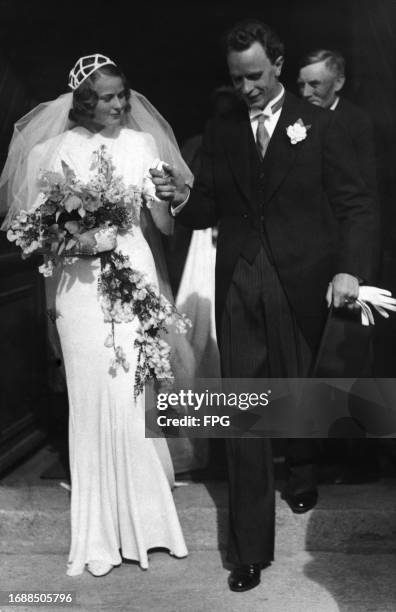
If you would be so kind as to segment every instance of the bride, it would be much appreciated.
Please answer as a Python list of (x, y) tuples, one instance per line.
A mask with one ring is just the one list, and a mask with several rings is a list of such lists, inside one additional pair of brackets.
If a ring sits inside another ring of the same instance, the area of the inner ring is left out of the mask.
[[(137, 561), (144, 570), (148, 567), (148, 549), (162, 547), (177, 557), (185, 557), (187, 551), (170, 489), (171, 465), (165, 441), (145, 438), (144, 413), (144, 392), (136, 395), (134, 389), (138, 352), (134, 345), (139, 329), (139, 318), (114, 325), (115, 340), (123, 349), (128, 368), (118, 368), (116, 374), (109, 371), (110, 350), (104, 343), (112, 325), (105, 321), (98, 297), (98, 282), (101, 266), (99, 257), (93, 255), (102, 249), (97, 235), (92, 231), (80, 235), (78, 244), (86, 256), (68, 258), (51, 280), (55, 299), (56, 320), (65, 364), (70, 409), (69, 426), (70, 463), (72, 485), (71, 504), (71, 543), (67, 573), (71, 576), (81, 574), (85, 567), (95, 576), (105, 575), (124, 558)], [(154, 197), (154, 188), (148, 177), (148, 170), (160, 159), (177, 166), (184, 172), (187, 180), (192, 179), (178, 152), (177, 145), (169, 126), (144, 97), (128, 88), (124, 75), (108, 57), (97, 54), (79, 59), (70, 74), (69, 85), (73, 92), (35, 109), (17, 124), (0, 187), (7, 189), (10, 207), (4, 226), (9, 228), (18, 211), (33, 208), (39, 196), (36, 184), (37, 175), (41, 169), (60, 172), (66, 163), (78, 179), (86, 182), (92, 179), (92, 163), (99, 150), (105, 151), (125, 185), (133, 185), (151, 196), (150, 212), (156, 226), (165, 233), (171, 231), (171, 221), (165, 204)], [(134, 269), (144, 274), (146, 284), (158, 288), (160, 281), (158, 267), (137, 218), (131, 230), (118, 232), (113, 238), (115, 251), (129, 257)]]

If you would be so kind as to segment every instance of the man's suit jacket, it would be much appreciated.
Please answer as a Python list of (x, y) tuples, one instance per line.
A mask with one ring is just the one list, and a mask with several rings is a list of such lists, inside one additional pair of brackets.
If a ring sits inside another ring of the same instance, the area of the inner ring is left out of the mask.
[[(328, 113), (287, 93), (276, 128), (271, 138), (264, 160), (261, 165), (254, 153), (254, 141), (247, 110), (243, 108), (209, 122), (204, 136), (200, 172), (187, 204), (178, 216), (182, 224), (199, 229), (219, 224), (216, 269), (216, 314), (218, 331), (228, 289), (237, 260), (241, 256), (252, 264), (263, 243), (274, 264), (301, 329), (312, 348), (317, 347), (326, 314), (325, 296), (328, 284), (336, 272), (345, 272), (366, 280), (371, 278), (377, 241), (378, 219), (376, 203), (360, 176), (351, 143), (334, 113)], [(288, 126), (300, 120), (309, 127), (305, 140), (293, 145), (285, 131)]]
[[(360, 313), (351, 313), (341, 309), (340, 311), (334, 310), (328, 321), (322, 338), (320, 350), (313, 370), (318, 377), (342, 377), (349, 378), (370, 376), (372, 364), (370, 350), (370, 342), (373, 332), (372, 328), (363, 327), (360, 322)], [(356, 156), (359, 169), (364, 182), (372, 195), (377, 199), (376, 161), (373, 128), (370, 118), (366, 112), (344, 98), (340, 98), (336, 107), (333, 111), (342, 124), (350, 139)], [(378, 256), (373, 259), (379, 263), (379, 251)]]
[(376, 161), (373, 128), (371, 120), (366, 112), (354, 104), (343, 97), (341, 97), (334, 111), (351, 139), (353, 147), (357, 157), (358, 164), (362, 177), (373, 194), (376, 196), (377, 192), (376, 165)]

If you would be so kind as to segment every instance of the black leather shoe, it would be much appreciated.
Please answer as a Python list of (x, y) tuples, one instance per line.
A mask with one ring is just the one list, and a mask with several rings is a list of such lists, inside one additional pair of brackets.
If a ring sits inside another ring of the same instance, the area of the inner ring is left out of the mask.
[(253, 564), (237, 566), (231, 572), (228, 578), (228, 582), (230, 590), (236, 592), (241, 592), (249, 590), (257, 586), (260, 582), (261, 565), (258, 562)]
[(302, 514), (314, 508), (317, 503), (318, 499), (318, 493), (316, 489), (314, 490), (297, 494), (293, 494), (287, 493), (282, 496), (288, 504), (292, 511), (297, 514)]

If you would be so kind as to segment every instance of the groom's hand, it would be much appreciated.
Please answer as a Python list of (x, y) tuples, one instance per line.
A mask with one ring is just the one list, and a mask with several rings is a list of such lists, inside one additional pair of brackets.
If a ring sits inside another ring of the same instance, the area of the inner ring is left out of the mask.
[(182, 203), (187, 199), (189, 192), (189, 188), (185, 182), (182, 174), (173, 167), (165, 164), (161, 170), (154, 168), (150, 168), (151, 179), (155, 186), (156, 191), (156, 195), (159, 199), (167, 201), (176, 206)]
[(339, 273), (334, 276), (329, 286), (326, 297), (326, 299), (329, 307), (332, 303), (335, 308), (346, 307), (353, 310), (358, 307), (355, 303), (359, 293), (359, 282), (357, 278), (347, 273)]

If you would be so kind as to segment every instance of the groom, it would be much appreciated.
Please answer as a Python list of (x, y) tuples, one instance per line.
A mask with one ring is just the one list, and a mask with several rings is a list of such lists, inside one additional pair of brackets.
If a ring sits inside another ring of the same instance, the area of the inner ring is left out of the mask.
[[(353, 308), (360, 281), (370, 281), (376, 247), (378, 222), (376, 206), (359, 173), (354, 152), (335, 115), (308, 104), (285, 91), (279, 80), (283, 63), (283, 45), (271, 29), (260, 21), (250, 20), (238, 24), (227, 33), (225, 40), (226, 57), (232, 82), (243, 102), (239, 107), (209, 123), (204, 137), (200, 172), (191, 193), (172, 169), (165, 175), (152, 170), (158, 197), (172, 201), (171, 210), (183, 224), (196, 229), (219, 225), (216, 272), (216, 316), (223, 377), (298, 377), (307, 375), (319, 343), (327, 312), (326, 298), (337, 308)], [(229, 471), (229, 536), (227, 557), (233, 568), (229, 577), (229, 585), (232, 591), (246, 591), (260, 583), (260, 570), (272, 562), (274, 547), (274, 488), (270, 439), (242, 438), (227, 440)]]

